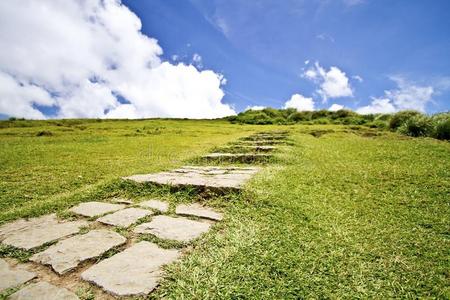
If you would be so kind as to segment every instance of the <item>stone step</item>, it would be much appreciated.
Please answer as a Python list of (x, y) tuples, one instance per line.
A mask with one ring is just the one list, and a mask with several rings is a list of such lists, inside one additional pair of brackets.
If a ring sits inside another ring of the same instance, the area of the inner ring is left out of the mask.
[(115, 204), (102, 202), (90, 201), (92, 202), (87, 202), (81, 203), (78, 205), (70, 209), (71, 212), (84, 216), (89, 217), (94, 217), (104, 215), (104, 214), (114, 212), (122, 209), (126, 207), (126, 205), (122, 204)]
[(230, 153), (260, 153), (260, 152), (264, 153), (271, 152), (277, 149), (277, 147), (276, 146), (256, 145), (233, 145), (229, 146), (225, 146), (217, 149), (218, 151), (216, 152), (222, 152), (222, 151)]
[(181, 217), (172, 217), (160, 215), (154, 217), (151, 222), (138, 225), (134, 230), (135, 233), (146, 234), (152, 234), (160, 238), (165, 239), (173, 240), (181, 242), (189, 242), (194, 239), (198, 237), (202, 234), (207, 232), (212, 224), (196, 221)]
[(32, 272), (18, 268), (19, 267), (11, 268), (9, 265), (4, 259), (0, 259), (0, 293), (8, 289), (17, 287), (31, 280), (36, 277), (36, 274)]
[(138, 205), (145, 208), (148, 208), (162, 212), (167, 212), (169, 208), (169, 204), (166, 202), (158, 200), (148, 200), (146, 201), (140, 202)]
[(125, 208), (127, 209), (120, 210), (111, 214), (106, 215), (96, 220), (99, 222), (109, 225), (125, 227), (129, 227), (131, 225), (135, 223), (140, 219), (153, 214), (153, 212), (145, 209), (135, 208)]
[(63, 274), (77, 267), (83, 261), (97, 257), (114, 247), (124, 244), (126, 242), (126, 238), (115, 232), (107, 230), (93, 230), (85, 234), (75, 236), (59, 242), (45, 250), (32, 256), (30, 260), (39, 263), (51, 266), (53, 270), (59, 274)]
[(176, 260), (180, 255), (179, 250), (173, 250), (161, 249), (156, 245), (146, 241), (142, 241), (121, 252), (94, 265), (81, 274), (82, 279), (95, 284), (99, 286), (107, 292), (117, 296), (128, 296), (147, 295), (157, 286), (162, 277), (162, 266)]
[(191, 186), (204, 189), (219, 190), (240, 190), (248, 180), (259, 171), (259, 168), (253, 167), (242, 168), (236, 167), (202, 167), (186, 166), (172, 171), (149, 174), (134, 175), (122, 178), (139, 183), (149, 183), (174, 186), (179, 187)]
[(209, 161), (224, 162), (230, 162), (247, 163), (264, 162), (268, 162), (273, 156), (269, 154), (255, 153), (212, 153), (202, 156), (202, 159)]
[(39, 283), (34, 283), (27, 286), (12, 294), (8, 299), (11, 300), (71, 300), (75, 300), (79, 299), (76, 294), (64, 288), (55, 286), (49, 283), (45, 282), (37, 282)]
[(81, 228), (90, 224), (86, 221), (81, 220), (75, 221), (58, 221), (55, 214), (53, 214), (27, 220), (21, 219), (4, 225), (0, 227), (0, 235), (3, 244), (23, 249), (28, 250), (41, 246), (45, 244), (73, 234), (78, 233)]
[(176, 207), (176, 214), (181, 215), (193, 216), (210, 219), (213, 220), (218, 221), (222, 220), (223, 216), (222, 214), (217, 212), (211, 208), (203, 206), (197, 203), (193, 203), (195, 204), (184, 205), (186, 204), (181, 204)]

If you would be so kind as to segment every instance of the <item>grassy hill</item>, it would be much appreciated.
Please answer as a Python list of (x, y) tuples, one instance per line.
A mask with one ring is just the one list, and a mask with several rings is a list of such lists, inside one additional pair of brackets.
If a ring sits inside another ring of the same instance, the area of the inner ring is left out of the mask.
[[(204, 200), (201, 196), (183, 192), (174, 194), (162, 189), (138, 189), (121, 181), (121, 176), (174, 168), (190, 161), (214, 148), (255, 132), (279, 129), (289, 130), (293, 145), (282, 149), (277, 155), (276, 163), (268, 165), (248, 185), (243, 194), (211, 200), (208, 204), (224, 210), (226, 218), (190, 247), (190, 254), (167, 269), (167, 277), (152, 297), (214, 299), (244, 298), (257, 299), (342, 298), (449, 298), (450, 176), (450, 143), (431, 138), (413, 138), (386, 130), (364, 126), (333, 124), (250, 125), (224, 120), (157, 120), (125, 121), (75, 120), (33, 121), (0, 121), (0, 223), (19, 218), (40, 215), (50, 212), (62, 212), (76, 203), (122, 196), (136, 199), (159, 197), (171, 202)], [(0, 257), (11, 254), (0, 248)]]

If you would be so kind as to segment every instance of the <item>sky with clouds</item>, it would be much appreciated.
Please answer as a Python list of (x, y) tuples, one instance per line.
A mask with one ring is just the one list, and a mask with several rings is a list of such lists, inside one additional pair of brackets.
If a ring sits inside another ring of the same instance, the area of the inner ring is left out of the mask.
[(237, 113), (248, 108), (260, 109), (269, 107), (303, 110), (348, 108), (361, 113), (391, 113), (399, 110), (410, 109), (431, 113), (450, 110), (450, 1), (400, 0), (292, 0), (280, 1), (258, 0), (182, 0), (178, 1), (156, 0), (19, 0), (0, 2), (0, 119), (12, 116), (37, 119), (50, 118), (138, 118), (161, 117), (215, 118)]

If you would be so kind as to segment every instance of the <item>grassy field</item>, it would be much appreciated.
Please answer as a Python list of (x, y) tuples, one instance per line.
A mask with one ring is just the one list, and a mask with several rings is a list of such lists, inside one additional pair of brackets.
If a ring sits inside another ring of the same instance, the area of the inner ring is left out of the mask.
[[(289, 130), (294, 145), (285, 147), (274, 164), (270, 164), (250, 182), (243, 194), (209, 199), (209, 204), (225, 211), (225, 219), (201, 239), (195, 241), (182, 261), (167, 268), (167, 277), (153, 296), (182, 299), (287, 299), (310, 298), (450, 298), (450, 143), (431, 139), (408, 138), (385, 132), (335, 125), (281, 126)], [(172, 202), (207, 201), (200, 196), (187, 191), (175, 193), (155, 188), (141, 188), (121, 182), (120, 176), (175, 167), (212, 149), (253, 132), (281, 128), (273, 126), (233, 125), (219, 121), (147, 120), (143, 121), (118, 121), (57, 123), (23, 121), (29, 127), (7, 127), (0, 130), (0, 191), (0, 222), (20, 217), (43, 214), (52, 211), (62, 211), (75, 203), (118, 196), (126, 196), (137, 200), (151, 196), (158, 196)]]

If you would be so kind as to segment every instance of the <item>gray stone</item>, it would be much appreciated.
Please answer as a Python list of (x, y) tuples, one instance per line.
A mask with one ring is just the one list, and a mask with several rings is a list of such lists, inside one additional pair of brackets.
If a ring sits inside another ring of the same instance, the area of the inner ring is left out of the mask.
[(99, 216), (104, 214), (109, 213), (125, 208), (125, 205), (121, 204), (115, 204), (102, 202), (98, 202), (92, 201), (94, 202), (89, 202), (81, 203), (75, 207), (71, 208), (70, 211), (74, 212), (74, 213), (88, 217), (92, 217)]
[(148, 183), (163, 184), (175, 186), (193, 186), (205, 188), (220, 189), (241, 189), (246, 182), (256, 173), (260, 170), (258, 168), (216, 167), (196, 167), (188, 166), (168, 172), (162, 172), (153, 174), (135, 175), (123, 178), (125, 179), (141, 183)]
[(46, 250), (32, 256), (30, 260), (36, 262), (49, 265), (59, 274), (63, 274), (73, 269), (78, 266), (78, 264), (86, 260), (97, 257), (112, 248), (125, 243), (126, 239), (118, 233), (106, 230), (94, 230), (85, 234), (75, 236), (59, 242)]
[(220, 221), (223, 217), (221, 213), (219, 213), (208, 207), (205, 207), (199, 204), (195, 203), (194, 204), (186, 205), (182, 204), (177, 206), (176, 209), (176, 214), (182, 215), (186, 215), (195, 216), (208, 219)]
[(0, 293), (7, 289), (16, 287), (27, 282), (37, 276), (36, 274), (25, 270), (18, 269), (17, 267), (13, 269), (9, 267), (8, 263), (4, 260), (0, 258)]
[(17, 222), (18, 226), (16, 227), (12, 226), (8, 226), (6, 231), (5, 231), (3, 243), (4, 244), (28, 250), (59, 239), (79, 232), (80, 228), (88, 225), (88, 222), (81, 220), (77, 221), (59, 222), (54, 214), (46, 216), (29, 220), (24, 222), (22, 221)]
[(19, 219), (9, 223), (3, 224), (5, 225), (0, 226), (0, 241), (4, 240), (5, 238), (14, 234), (22, 231), (27, 230), (35, 226), (39, 226), (42, 224), (56, 223), (54, 214), (49, 215), (45, 215), (40, 217), (27, 219)]
[(169, 204), (166, 202), (161, 201), (157, 200), (150, 200), (146, 201), (139, 203), (140, 206), (157, 210), (161, 212), (167, 212), (169, 208)]
[(153, 215), (153, 212), (145, 209), (135, 208), (127, 208), (116, 212), (102, 217), (97, 220), (98, 221), (105, 224), (117, 226), (127, 227), (138, 221), (140, 219), (149, 215)]
[(145, 295), (151, 292), (157, 285), (162, 276), (162, 266), (174, 261), (180, 256), (180, 252), (176, 250), (161, 249), (156, 245), (146, 241), (142, 241), (123, 251), (91, 267), (81, 274), (82, 279), (94, 283), (110, 293), (118, 296)]
[(210, 224), (202, 222), (187, 219), (181, 217), (177, 218), (166, 216), (159, 215), (153, 218), (151, 222), (138, 225), (134, 230), (135, 233), (149, 233), (163, 239), (167, 239), (174, 240), (182, 242), (188, 242), (198, 237), (209, 230)]
[(31, 284), (20, 290), (11, 295), (8, 299), (15, 300), (75, 300), (80, 299), (74, 293), (64, 288), (55, 286), (49, 283), (45, 282), (39, 282), (37, 283)]
[(205, 156), (204, 154), (203, 159), (210, 160), (222, 161), (237, 162), (248, 163), (260, 161), (266, 161), (272, 157), (270, 154), (254, 153), (211, 153), (206, 155)]

